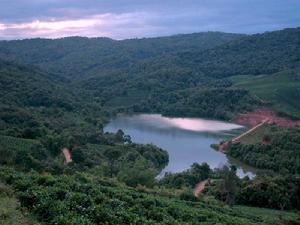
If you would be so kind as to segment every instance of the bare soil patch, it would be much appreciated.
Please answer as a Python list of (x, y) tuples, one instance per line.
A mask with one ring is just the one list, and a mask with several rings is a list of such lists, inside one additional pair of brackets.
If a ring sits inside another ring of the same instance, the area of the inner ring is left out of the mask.
[(288, 118), (278, 116), (275, 112), (268, 108), (259, 108), (254, 111), (245, 113), (246, 114), (239, 114), (234, 120), (234, 122), (240, 124), (250, 126), (255, 126), (260, 123), (266, 120), (268, 120), (269, 125), (270, 124), (275, 124), (282, 127), (296, 126), (296, 125), (300, 126), (300, 121), (293, 120)]
[(70, 163), (71, 161), (72, 163), (72, 159), (71, 154), (68, 148), (63, 148), (63, 151), (62, 149), (65, 159), (64, 165), (65, 164), (66, 165)]
[(204, 189), (209, 180), (207, 178), (206, 180), (199, 182), (193, 190), (193, 193), (195, 197), (199, 197), (202, 192)]

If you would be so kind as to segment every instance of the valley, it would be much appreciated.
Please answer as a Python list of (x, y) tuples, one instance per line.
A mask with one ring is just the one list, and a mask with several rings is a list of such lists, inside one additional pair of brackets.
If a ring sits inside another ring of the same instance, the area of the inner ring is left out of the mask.
[[(299, 124), (300, 86), (299, 77), (300, 27), (256, 34), (237, 34), (217, 32), (206, 32), (165, 37), (122, 40), (102, 38), (69, 37), (57, 39), (32, 39), (0, 41), (0, 198), (10, 206), (8, 210), (0, 204), (0, 223), (9, 222), (34, 224), (35, 220), (42, 224), (83, 225), (101, 224), (174, 225), (221, 224), (231, 225), (262, 224), (294, 225), (299, 223), (300, 194), (300, 131)], [(230, 140), (224, 154), (211, 148), (215, 144), (226, 142)], [(198, 183), (197, 194), (192, 193)]]

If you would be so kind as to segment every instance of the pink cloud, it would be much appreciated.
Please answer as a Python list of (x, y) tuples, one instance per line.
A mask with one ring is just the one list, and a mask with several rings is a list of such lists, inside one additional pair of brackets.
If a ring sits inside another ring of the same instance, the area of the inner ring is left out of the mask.
[(126, 33), (130, 33), (134, 30), (136, 34), (143, 33), (139, 31), (150, 27), (146, 25), (145, 19), (151, 17), (151, 15), (144, 13), (135, 13), (115, 14), (107, 13), (105, 14), (98, 14), (78, 19), (52, 20), (35, 20), (30, 22), (16, 23), (0, 23), (0, 36), (9, 39), (16, 36), (25, 38), (30, 37), (34, 37), (57, 38), (67, 36), (86, 36), (91, 37), (106, 36), (114, 38), (126, 38)]

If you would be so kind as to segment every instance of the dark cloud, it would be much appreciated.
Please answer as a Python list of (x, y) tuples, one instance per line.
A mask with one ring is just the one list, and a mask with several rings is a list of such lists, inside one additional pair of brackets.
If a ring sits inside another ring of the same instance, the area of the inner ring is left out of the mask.
[(186, 33), (204, 31), (220, 31), (242, 33), (252, 33), (275, 30), (287, 27), (296, 27), (300, 25), (300, 0), (163, 0), (60, 0), (1, 0), (0, 5), (0, 38), (5, 39), (9, 39), (35, 37), (57, 37), (74, 35), (89, 36), (107, 36), (118, 39), (140, 37), (157, 36), (181, 33)]

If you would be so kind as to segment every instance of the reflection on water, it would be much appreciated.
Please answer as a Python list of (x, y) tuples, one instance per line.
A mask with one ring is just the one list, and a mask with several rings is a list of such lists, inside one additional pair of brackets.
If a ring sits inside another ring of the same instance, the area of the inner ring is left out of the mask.
[(222, 121), (208, 120), (199, 119), (191, 118), (172, 118), (164, 117), (158, 114), (140, 114), (142, 115), (137, 115), (127, 118), (127, 120), (136, 121), (137, 123), (141, 123), (145, 124), (146, 123), (151, 126), (152, 124), (154, 127), (167, 128), (176, 128), (189, 131), (213, 132), (224, 131), (243, 128), (242, 126), (234, 124), (221, 122)]
[[(195, 162), (201, 163), (206, 162), (213, 168), (220, 167), (230, 162), (223, 153), (211, 149), (210, 145), (214, 143), (218, 143), (223, 140), (235, 135), (241, 132), (243, 128), (242, 126), (235, 124), (212, 120), (208, 120), (191, 118), (170, 118), (155, 114), (140, 114), (138, 115), (126, 115), (120, 116), (111, 121), (105, 128), (105, 131), (114, 132), (121, 128), (126, 134), (129, 134), (134, 142), (143, 144), (152, 143), (168, 151), (169, 155), (169, 163), (163, 172), (179, 172), (187, 169)], [(238, 165), (238, 172), (239, 176), (247, 175), (252, 176), (252, 173), (240, 165)]]

